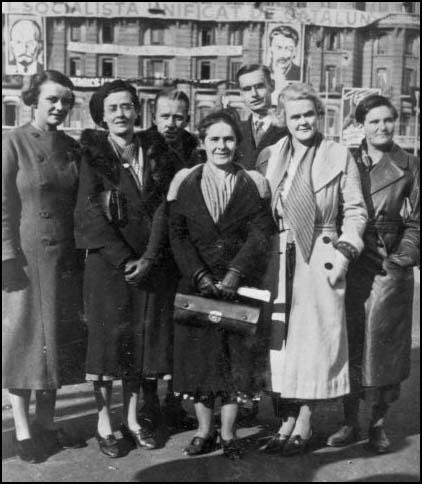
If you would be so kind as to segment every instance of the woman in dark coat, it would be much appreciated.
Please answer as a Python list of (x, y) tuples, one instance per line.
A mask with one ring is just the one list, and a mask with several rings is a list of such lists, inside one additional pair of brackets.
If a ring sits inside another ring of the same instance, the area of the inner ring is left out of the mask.
[(345, 445), (358, 439), (359, 433), (358, 415), (359, 409), (359, 396), (367, 398), (372, 406), (372, 415), (369, 430), (369, 445), (379, 453), (389, 451), (390, 442), (384, 430), (384, 421), (389, 405), (399, 397), (400, 383), (409, 376), (410, 364), (413, 288), (414, 284), (413, 267), (420, 261), (420, 201), (419, 160), (403, 150), (393, 142), (395, 122), (398, 116), (395, 108), (387, 98), (375, 94), (362, 100), (356, 110), (356, 120), (364, 126), (365, 138), (361, 145), (354, 153), (360, 172), (363, 190), (369, 214), (369, 223), (364, 236), (365, 249), (348, 274), (346, 300), (350, 360), (351, 394), (344, 398), (345, 425), (328, 439), (328, 445), (335, 446)]
[(142, 377), (155, 377), (171, 372), (171, 334), (168, 327), (173, 303), (168, 294), (174, 296), (174, 289), (169, 291), (159, 260), (163, 243), (166, 239), (165, 195), (174, 172), (172, 164), (162, 162), (156, 151), (153, 160), (141, 134), (134, 134), (134, 126), (139, 114), (139, 101), (135, 89), (128, 83), (117, 80), (102, 86), (91, 98), (90, 111), (95, 122), (108, 130), (104, 132), (88, 130), (82, 134), (83, 150), (78, 198), (75, 214), (75, 234), (77, 246), (88, 251), (85, 270), (84, 295), (88, 328), (87, 380), (93, 380), (99, 413), (98, 426), (96, 435), (101, 451), (111, 457), (119, 457), (119, 451), (110, 422), (112, 379), (123, 378), (124, 415), (121, 432), (139, 447), (150, 449), (156, 445), (151, 429), (139, 424), (136, 408)]
[[(204, 119), (199, 127), (199, 136), (207, 155), (207, 162), (194, 168), (181, 170), (176, 176), (169, 190), (170, 212), (170, 243), (182, 277), (179, 286), (179, 292), (191, 294), (197, 291), (206, 296), (233, 298), (241, 280), (244, 285), (256, 286), (265, 270), (269, 239), (273, 228), (268, 200), (269, 193), (265, 179), (256, 172), (246, 172), (232, 161), (241, 136), (237, 124), (227, 113), (217, 112)], [(251, 341), (243, 336), (215, 328), (197, 328), (177, 324), (175, 330), (174, 373), (174, 388), (176, 392), (193, 395), (199, 427), (194, 438), (185, 450), (188, 455), (200, 454), (210, 450), (215, 442), (215, 434), (212, 427), (212, 413), (216, 396), (222, 396), (221, 418), (222, 422), (221, 436), (224, 453), (228, 458), (238, 458), (240, 454), (233, 428), (237, 413), (237, 393), (251, 391), (252, 361)]]
[[(74, 104), (73, 86), (70, 80), (59, 72), (49, 70), (32, 77), (29, 89), (23, 92), (24, 103), (34, 108), (34, 120), (6, 134), (3, 139), (2, 166), (2, 281), (4, 312), (2, 326), (3, 348), (3, 387), (8, 388), (16, 427), (17, 453), (21, 458), (30, 462), (38, 461), (60, 444), (67, 446), (73, 444), (62, 430), (55, 430), (53, 421), (56, 391), (63, 384), (81, 382), (82, 376), (77, 370), (84, 357), (74, 343), (76, 338), (83, 338), (83, 327), (79, 318), (82, 308), (82, 290), (83, 252), (76, 250), (73, 235), (73, 212), (76, 200), (80, 148), (75, 141), (57, 128), (65, 119)], [(28, 415), (31, 390), (36, 390), (36, 421), (30, 429)]]

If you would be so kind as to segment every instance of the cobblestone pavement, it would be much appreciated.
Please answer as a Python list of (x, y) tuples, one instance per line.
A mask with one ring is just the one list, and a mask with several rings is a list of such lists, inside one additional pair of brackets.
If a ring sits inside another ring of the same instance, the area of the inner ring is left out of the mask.
[[(371, 482), (416, 482), (420, 480), (420, 386), (419, 382), (420, 334), (419, 326), (420, 304), (418, 283), (414, 312), (411, 377), (403, 384), (401, 399), (392, 407), (386, 426), (388, 434), (393, 443), (391, 453), (376, 457), (366, 448), (366, 439), (342, 449), (324, 448), (324, 440), (342, 421), (341, 403), (337, 401), (319, 405), (314, 416), (314, 441), (309, 453), (303, 456), (287, 457), (263, 455), (257, 450), (260, 440), (274, 429), (276, 423), (272, 416), (270, 401), (266, 398), (261, 401), (258, 424), (252, 427), (240, 429), (239, 434), (248, 452), (241, 461), (231, 462), (221, 456), (221, 449), (207, 455), (194, 458), (185, 457), (182, 453), (183, 446), (192, 438), (193, 431), (178, 433), (170, 436), (162, 448), (151, 451), (133, 450), (120, 459), (109, 459), (100, 453), (94, 437), (96, 419), (94, 403), (90, 385), (84, 384), (65, 387), (58, 393), (57, 417), (63, 427), (85, 437), (88, 445), (84, 449), (63, 451), (52, 456), (44, 463), (32, 465), (21, 462), (14, 454), (12, 445), (13, 423), (7, 396), (3, 391), (2, 434), (3, 482), (191, 482)], [(117, 429), (121, 410), (121, 388), (116, 384), (114, 394), (113, 418)], [(368, 412), (364, 408), (361, 418), (362, 440), (367, 437)]]

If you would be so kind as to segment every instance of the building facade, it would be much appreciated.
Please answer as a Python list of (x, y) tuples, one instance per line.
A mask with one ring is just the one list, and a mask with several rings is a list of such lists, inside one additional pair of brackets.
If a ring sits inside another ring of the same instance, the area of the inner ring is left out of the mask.
[(187, 92), (191, 100), (191, 129), (222, 100), (221, 81), (226, 81), (223, 95), (225, 102), (237, 109), (243, 120), (248, 114), (241, 102), (235, 76), (240, 66), (245, 63), (266, 63), (268, 28), (274, 24), (300, 25), (302, 80), (312, 84), (326, 101), (326, 115), (323, 128), (327, 135), (336, 139), (340, 138), (344, 116), (342, 94), (344, 88), (377, 88), (392, 100), (399, 112), (398, 142), (408, 150), (415, 145), (417, 111), (415, 107), (420, 81), (420, 8), (418, 2), (210, 2), (158, 3), (136, 2), (6, 2), (2, 14), (3, 37), (2, 114), (3, 131), (30, 120), (32, 110), (21, 103), (20, 91), (28, 80), (27, 75), (7, 74), (11, 57), (11, 28), (16, 19), (36, 19), (44, 31), (42, 35), (44, 66), (66, 73), (75, 84), (76, 104), (64, 128), (77, 138), (82, 128), (92, 126), (88, 108), (88, 101), (94, 90), (105, 81), (117, 77), (130, 80), (138, 91), (142, 108), (142, 128), (151, 126), (155, 95), (163, 86), (175, 85)]

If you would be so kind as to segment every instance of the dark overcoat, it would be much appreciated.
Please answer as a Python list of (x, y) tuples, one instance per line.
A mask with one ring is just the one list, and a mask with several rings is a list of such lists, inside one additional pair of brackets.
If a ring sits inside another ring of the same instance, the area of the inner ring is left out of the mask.
[(252, 114), (246, 121), (242, 121), (239, 125), (242, 136), (242, 140), (239, 144), (237, 151), (239, 156), (238, 161), (246, 170), (255, 170), (257, 159), (260, 152), (266, 147), (274, 144), (280, 140), (280, 139), (288, 134), (287, 128), (274, 125), (270, 125), (268, 129), (263, 135), (257, 147), (256, 145), (252, 125)]
[(2, 153), (2, 261), (16, 259), (22, 266), (28, 278), (27, 287), (11, 292), (3, 292), (2, 348), (3, 352), (3, 386), (7, 388), (30, 389), (57, 389), (61, 384), (81, 382), (83, 377), (84, 345), (85, 330), (80, 318), (82, 311), (82, 293), (83, 251), (76, 250), (73, 232), (73, 215), (76, 199), (80, 150), (78, 144), (62, 131), (43, 132), (37, 129), (29, 123), (4, 135)]
[[(143, 151), (144, 167), (143, 186), (140, 190), (130, 170), (122, 165), (107, 139), (107, 133), (87, 130), (82, 135), (83, 151), (77, 205), (75, 213), (75, 236), (78, 247), (87, 249), (84, 289), (87, 322), (89, 330), (87, 365), (87, 373), (98, 375), (104, 374), (119, 377), (141, 373), (145, 376), (155, 376), (171, 372), (171, 354), (172, 332), (170, 319), (176, 283), (175, 279), (166, 277), (166, 272), (172, 270), (162, 252), (168, 234), (165, 199), (169, 184), (175, 172), (174, 164), (166, 156), (166, 152), (159, 153), (160, 147), (152, 149), (142, 134), (137, 133)], [(155, 265), (148, 278), (135, 288), (126, 283), (124, 277), (124, 265), (127, 260), (138, 258), (142, 256), (155, 260)], [(122, 224), (112, 223), (106, 216), (100, 194), (111, 189), (116, 189), (122, 198), (126, 214), (126, 222)]]
[[(362, 160), (362, 146), (353, 152), (361, 174), (362, 186), (369, 214), (369, 222), (364, 236), (365, 248), (357, 262), (350, 267), (347, 280), (346, 307), (347, 313), (352, 383), (356, 385), (360, 382), (366, 387), (376, 387), (397, 384), (408, 377), (410, 368), (412, 309), (414, 276), (412, 266), (419, 264), (420, 236), (420, 201), (419, 160), (396, 145), (370, 170)], [(357, 386), (351, 390), (359, 390)]]
[[(206, 206), (201, 190), (202, 166), (193, 169), (181, 184), (177, 194), (177, 201), (171, 202), (170, 213), (170, 242), (181, 276), (178, 291), (185, 294), (194, 293), (193, 277), (199, 270), (207, 269), (216, 280), (222, 280), (229, 267), (239, 270), (243, 275), (242, 284), (257, 287), (266, 268), (267, 257), (269, 252), (269, 239), (274, 229), (269, 206), (269, 201), (262, 199), (253, 180), (245, 171), (238, 167), (238, 178), (228, 206), (218, 223), (214, 223)], [(176, 324), (175, 331), (174, 374), (174, 389), (179, 392), (194, 393), (199, 390), (203, 392), (223, 392), (246, 391), (251, 389), (253, 374), (253, 353), (251, 349), (256, 342), (243, 336), (214, 328), (197, 328)]]

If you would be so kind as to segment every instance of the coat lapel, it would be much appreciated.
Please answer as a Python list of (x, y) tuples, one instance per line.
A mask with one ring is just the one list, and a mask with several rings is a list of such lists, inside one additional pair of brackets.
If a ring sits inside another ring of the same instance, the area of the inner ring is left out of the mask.
[(317, 151), (312, 168), (312, 180), (314, 192), (315, 194), (327, 185), (345, 170), (347, 158), (347, 149), (343, 146), (323, 139)]
[(385, 153), (381, 160), (370, 170), (371, 194), (373, 194), (387, 187), (401, 179), (405, 174), (403, 170), (407, 165), (407, 158), (400, 148), (394, 146), (392, 151), (389, 153)]

